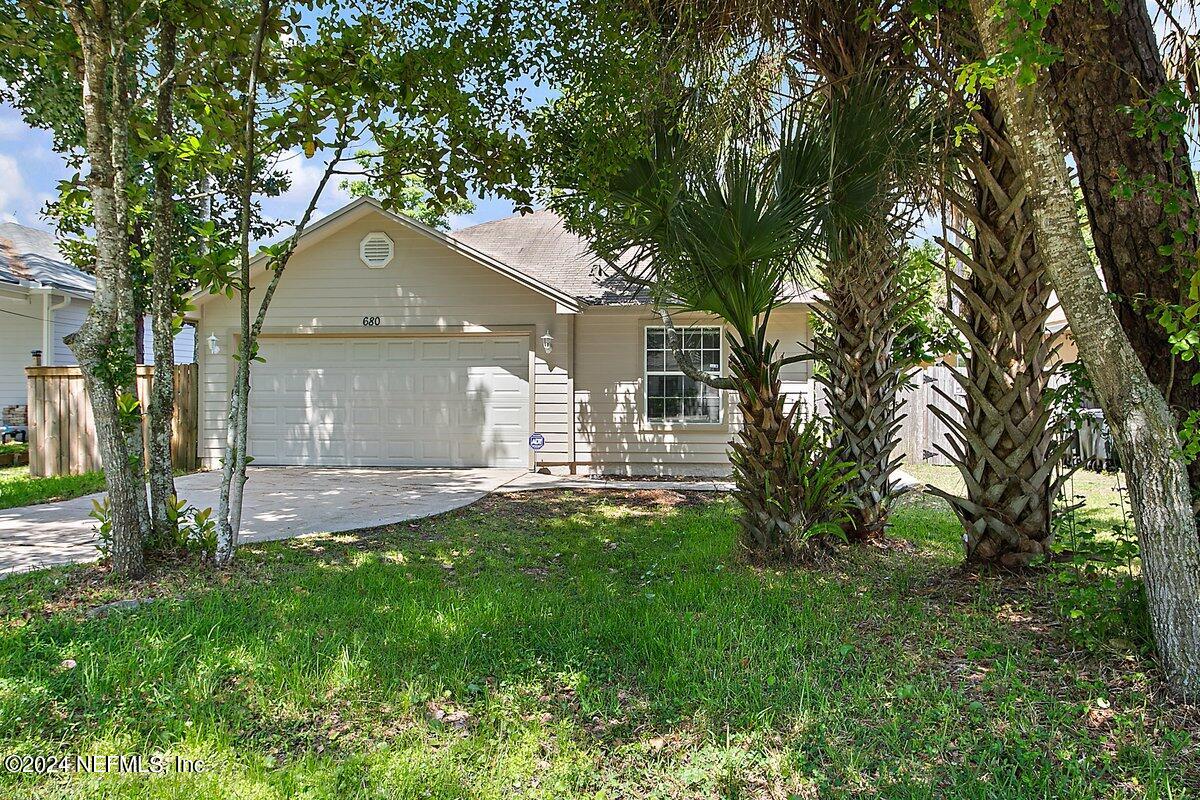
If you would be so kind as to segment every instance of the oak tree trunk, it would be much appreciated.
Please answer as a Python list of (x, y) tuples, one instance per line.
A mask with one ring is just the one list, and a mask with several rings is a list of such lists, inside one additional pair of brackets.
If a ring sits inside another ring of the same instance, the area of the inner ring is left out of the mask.
[[(150, 526), (145, 493), (140, 409), (129, 404), (136, 396), (135, 334), (136, 330), (128, 228), (128, 133), (130, 105), (128, 51), (123, 44), (123, 20), (117, 7), (65, 4), (63, 8), (82, 47), (82, 106), (89, 171), (87, 181), (91, 196), (96, 242), (96, 290), (85, 323), (67, 342), (78, 361), (92, 404), (97, 442), (105, 475), (112, 526), (110, 558), (114, 575), (134, 578), (144, 572), (143, 546)], [(118, 395), (125, 397), (126, 411), (118, 403)]]
[[(176, 530), (167, 506), (176, 495), (171, 454), (171, 439), (174, 410), (174, 344), (176, 227), (174, 201), (174, 178), (171, 153), (161, 150), (153, 162), (155, 185), (153, 220), (154, 249), (151, 282), (151, 317), (154, 364), (149, 409), (149, 477), (153, 539), (161, 547), (174, 543)], [(162, 76), (156, 101), (156, 137), (165, 144), (174, 135), (174, 108), (176, 41), (176, 26), (164, 8), (159, 30), (158, 53), (158, 74)]]
[(257, 102), (259, 75), (270, 16), (270, 0), (260, 0), (259, 17), (248, 68), (243, 112), (242, 173), (238, 196), (240, 252), (238, 361), (227, 417), (226, 444), (218, 503), (215, 562), (220, 565), (228, 565), (232, 560), (240, 531), (241, 511), (247, 464), (246, 441), (250, 370), (255, 335), (250, 324), (251, 277), (250, 256), (253, 187), (257, 154)]
[[(1183, 303), (1200, 244), (1200, 235), (1187, 229), (1198, 210), (1195, 182), (1184, 141), (1172, 147), (1164, 138), (1151, 133), (1139, 138), (1134, 135), (1134, 118), (1128, 109), (1145, 105), (1168, 81), (1145, 0), (1059, 0), (1047, 26), (1047, 39), (1063, 51), (1063, 59), (1050, 67), (1044, 89), (1075, 161), (1097, 256), (1108, 290), (1116, 295), (1115, 311), (1152, 383), (1161, 391), (1178, 420), (1200, 407), (1200, 385), (1191, 385), (1196, 366), (1171, 356), (1167, 331), (1149, 316), (1153, 303)], [(1172, 187), (1184, 200), (1174, 214), (1163, 200), (1146, 191), (1119, 192), (1122, 180)], [(1200, 463), (1198, 459), (1189, 467), (1194, 496), (1200, 489)]]
[[(1190, 500), (1190, 490), (1174, 420), (1161, 392), (1153, 384), (1124, 331), (1092, 265), (1079, 225), (1063, 152), (1046, 103), (1036, 85), (1020, 84), (1011, 77), (998, 80), (997, 99), (1009, 125), (1009, 137), (1033, 204), (1037, 245), (1067, 316), (1081, 356), (1124, 459), (1141, 553), (1142, 570), (1156, 646), (1169, 686), (1175, 695), (1191, 701), (1200, 700), (1200, 543)], [(1005, 21), (994, 14), (990, 0), (971, 0), (971, 10), (987, 58), (1000, 54)]]

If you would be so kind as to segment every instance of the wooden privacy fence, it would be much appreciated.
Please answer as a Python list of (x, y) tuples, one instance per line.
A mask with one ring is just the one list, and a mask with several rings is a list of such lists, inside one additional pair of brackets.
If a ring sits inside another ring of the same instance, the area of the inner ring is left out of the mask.
[[(101, 469), (90, 399), (86, 391), (80, 367), (27, 367), (30, 473), (36, 476), (75, 474)], [(190, 471), (197, 468), (197, 431), (198, 375), (196, 363), (175, 366), (175, 411), (172, 428), (172, 459), (176, 470)], [(144, 409), (148, 407), (153, 366), (138, 366), (137, 371), (137, 390)]]
[[(935, 389), (940, 387), (942, 391), (959, 402), (964, 402), (963, 392), (953, 377), (951, 367), (941, 363), (915, 370), (906, 388), (901, 390), (898, 415), (902, 415), (901, 426), (897, 434), (900, 440), (894, 455), (903, 455), (904, 459), (902, 466), (918, 464), (950, 465), (950, 461), (933, 446), (939, 444), (953, 452), (948, 443), (952, 434), (949, 427), (928, 409), (933, 406), (944, 410), (957, 420), (961, 414)], [(829, 417), (828, 400), (825, 387), (814, 380), (809, 382), (797, 398), (819, 416)]]
[(924, 463), (938, 465), (952, 464), (934, 445), (938, 445), (950, 452), (955, 452), (949, 444), (953, 434), (949, 426), (928, 409), (932, 406), (947, 412), (953, 420), (961, 420), (961, 413), (946, 399), (946, 395), (965, 405), (965, 395), (952, 373), (953, 367), (940, 363), (916, 370), (910, 379), (908, 389), (902, 390), (899, 413), (904, 415), (898, 435), (901, 440), (896, 452), (905, 456), (904, 463), (910, 465)]

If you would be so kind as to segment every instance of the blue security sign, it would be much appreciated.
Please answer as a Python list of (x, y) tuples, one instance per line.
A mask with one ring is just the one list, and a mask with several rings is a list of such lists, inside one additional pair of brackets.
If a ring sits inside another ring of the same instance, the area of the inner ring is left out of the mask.
[(539, 451), (545, 447), (545, 439), (543, 435), (539, 433), (533, 433), (528, 440), (530, 448), (535, 451)]

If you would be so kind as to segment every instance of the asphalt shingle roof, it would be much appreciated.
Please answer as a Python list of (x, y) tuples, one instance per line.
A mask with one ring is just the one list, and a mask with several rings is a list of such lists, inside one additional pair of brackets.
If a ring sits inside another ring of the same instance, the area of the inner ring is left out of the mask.
[[(590, 250), (587, 240), (567, 230), (561, 218), (550, 210), (541, 210), (529, 214), (512, 216), (462, 229), (451, 234), (456, 239), (554, 288), (596, 305), (626, 305), (651, 302), (648, 292), (630, 284), (602, 261)], [(812, 302), (822, 297), (818, 291), (800, 284), (789, 284), (784, 293), (791, 302)]]
[(451, 234), (454, 238), (545, 284), (590, 303), (604, 305), (630, 304), (645, 301), (637, 289), (605, 267), (590, 249), (587, 240), (567, 230), (561, 218), (550, 210), (541, 210), (522, 215), (516, 215), (458, 230)]
[(0, 282), (17, 283), (24, 281), (34, 281), (63, 290), (89, 295), (95, 292), (95, 278), (67, 264), (52, 233), (14, 223), (0, 223)]

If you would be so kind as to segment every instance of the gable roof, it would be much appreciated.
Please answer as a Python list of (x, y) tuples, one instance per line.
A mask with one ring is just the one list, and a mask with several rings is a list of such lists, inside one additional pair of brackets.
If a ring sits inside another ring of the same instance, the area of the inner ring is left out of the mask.
[(57, 243), (56, 237), (50, 232), (13, 223), (0, 223), (0, 283), (22, 285), (31, 282), (90, 298), (95, 293), (95, 278), (66, 263)]
[[(296, 252), (314, 245), (368, 214), (373, 213), (440, 243), (480, 265), (511, 279), (573, 311), (577, 311), (581, 306), (579, 298), (520, 270), (514, 268), (493, 256), (478, 250), (468, 243), (457, 239), (411, 218), (385, 209), (379, 201), (370, 197), (362, 197), (309, 225), (300, 238)], [(260, 254), (251, 261), (252, 275), (266, 268), (267, 256)], [(193, 295), (197, 304), (203, 303), (213, 295), (198, 292)]]
[[(591, 249), (587, 239), (569, 231), (560, 216), (549, 210), (540, 210), (532, 213), (499, 219), (456, 231), (453, 236), (540, 280), (560, 288), (593, 305), (629, 305), (650, 303), (652, 299), (648, 290), (622, 277), (606, 265)], [(786, 303), (811, 303), (823, 299), (823, 295), (813, 288), (790, 282), (784, 289)]]
[(591, 249), (587, 239), (568, 230), (560, 216), (549, 210), (541, 210), (526, 214), (519, 214), (458, 230), (451, 234), (454, 238), (496, 258), (525, 273), (591, 304), (612, 305), (648, 302), (648, 296), (643, 289), (611, 273)]

